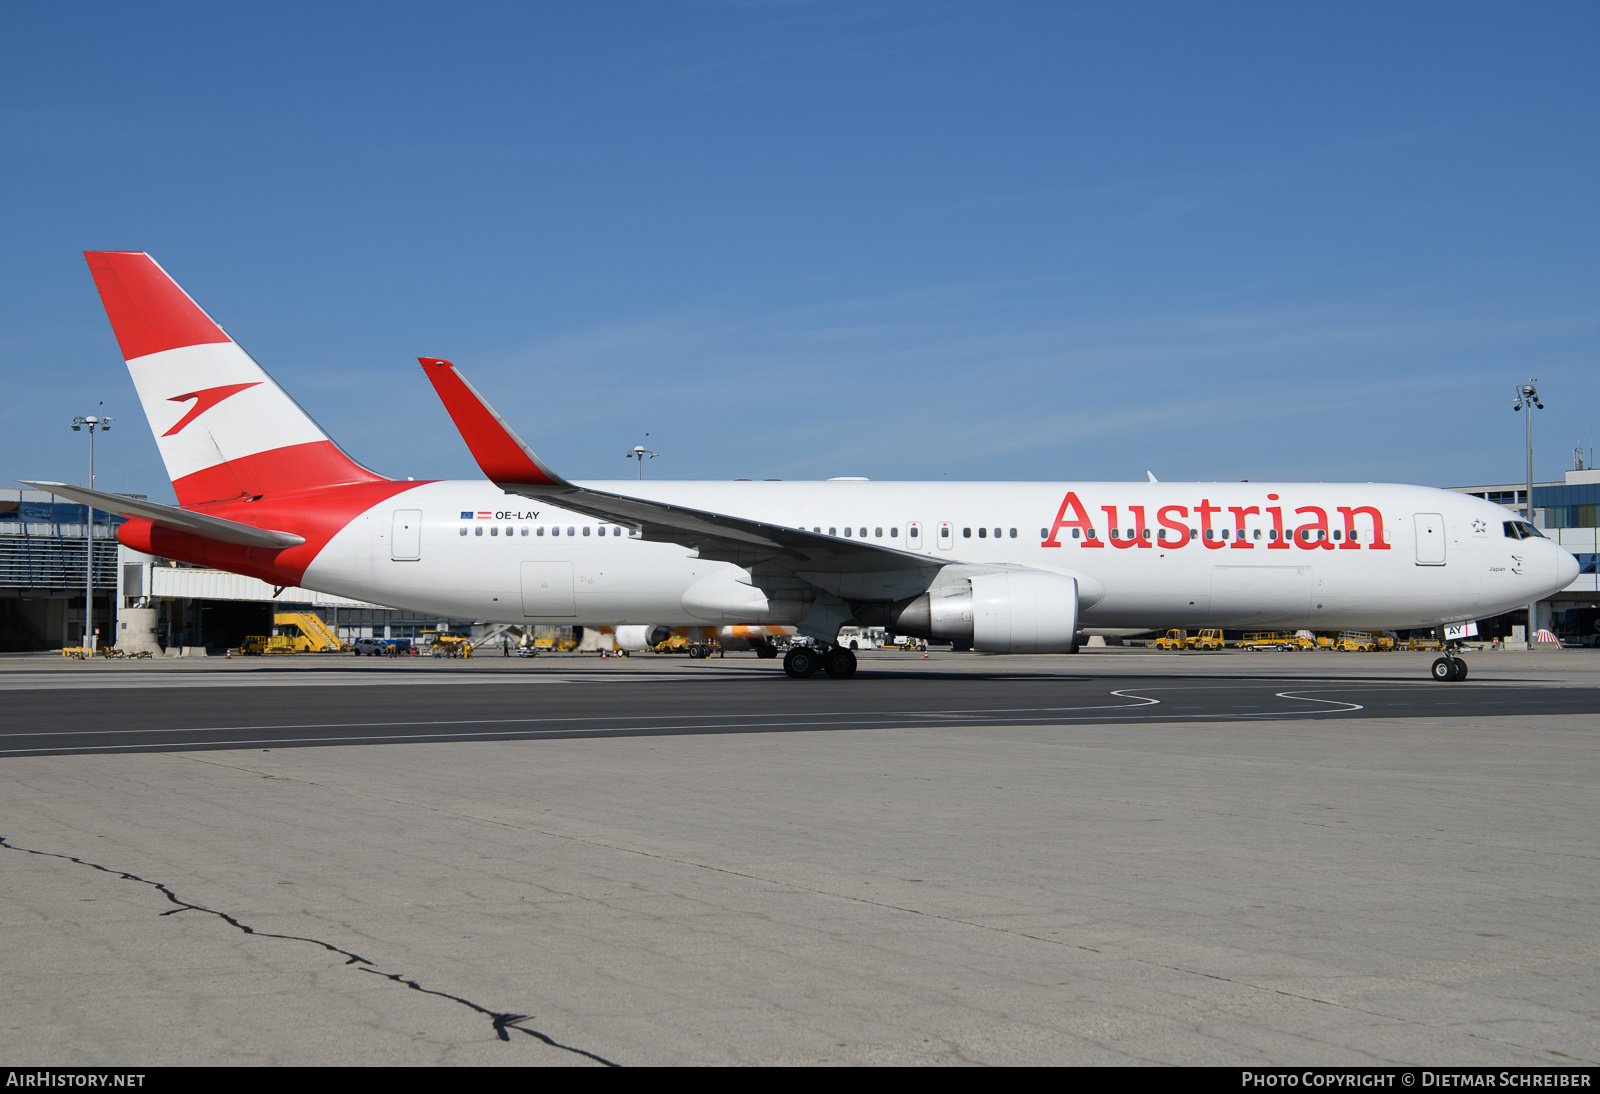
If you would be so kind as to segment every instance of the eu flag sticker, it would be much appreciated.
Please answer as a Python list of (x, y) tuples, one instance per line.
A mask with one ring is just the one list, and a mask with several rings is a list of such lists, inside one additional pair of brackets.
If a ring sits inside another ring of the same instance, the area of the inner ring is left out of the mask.
[(473, 512), (467, 511), (469, 512), (461, 512), (460, 519), (465, 520), (472, 520), (474, 515)]

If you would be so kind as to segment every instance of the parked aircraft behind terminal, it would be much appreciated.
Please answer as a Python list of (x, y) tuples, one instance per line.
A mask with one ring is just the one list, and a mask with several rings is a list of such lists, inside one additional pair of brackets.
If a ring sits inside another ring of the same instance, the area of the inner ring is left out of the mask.
[[(393, 480), (355, 463), (150, 257), (142, 252), (87, 252), (87, 260), (173, 483), (178, 508), (52, 483), (31, 484), (125, 516), (118, 539), (140, 551), (394, 607), (496, 622), (630, 626), (791, 625), (818, 645), (790, 650), (784, 666), (792, 676), (854, 674), (855, 655), (833, 645), (841, 624), (856, 623), (998, 653), (1067, 653), (1085, 627), (1418, 628), (1503, 613), (1567, 586), (1579, 570), (1575, 558), (1501, 507), (1466, 495), (1423, 487), (1385, 484), (1098, 482), (569, 482), (539, 458), (446, 359), (419, 360), (485, 475), (485, 480), (416, 482)], [(1439, 679), (1464, 678), (1465, 664), (1447, 656), (1434, 665)]]

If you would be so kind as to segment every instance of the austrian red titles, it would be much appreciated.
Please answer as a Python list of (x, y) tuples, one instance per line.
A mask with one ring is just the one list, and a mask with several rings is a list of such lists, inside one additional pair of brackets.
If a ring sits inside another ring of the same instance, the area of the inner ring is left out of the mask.
[[(1154, 532), (1148, 522), (1146, 505), (1101, 505), (1106, 520), (1094, 522), (1075, 492), (1068, 491), (1041, 546), (1061, 547), (1060, 534), (1068, 529), (1084, 548), (1104, 548), (1108, 544), (1118, 549), (1162, 547), (1176, 549), (1195, 541), (1208, 549), (1292, 549), (1389, 550), (1381, 512), (1374, 506), (1336, 506), (1333, 519), (1322, 506), (1308, 505), (1294, 508), (1287, 518), (1278, 494), (1267, 494), (1265, 501), (1281, 503), (1261, 506), (1214, 505), (1204, 497), (1197, 506), (1167, 505), (1156, 508)], [(1256, 529), (1247, 529), (1247, 517), (1255, 517)], [(1266, 535), (1258, 540), (1250, 533), (1263, 529)], [(1100, 529), (1110, 529), (1106, 538), (1100, 538)], [(1264, 518), (1271, 526), (1260, 529)]]

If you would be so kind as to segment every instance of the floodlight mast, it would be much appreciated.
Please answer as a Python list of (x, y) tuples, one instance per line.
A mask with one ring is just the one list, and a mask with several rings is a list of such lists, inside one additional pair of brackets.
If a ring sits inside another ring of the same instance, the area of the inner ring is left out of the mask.
[[(95, 510), (90, 506), (86, 511), (85, 535), (86, 539), (86, 593), (83, 647), (91, 657), (94, 652), (92, 620), (93, 610), (93, 579), (94, 547), (93, 538)], [(95, 486), (94, 455), (94, 436), (97, 431), (107, 431), (114, 418), (98, 415), (74, 417), (71, 426), (72, 431), (81, 431), (83, 426), (88, 426), (90, 447), (89, 458), (89, 487), (92, 491)], [(114, 626), (115, 614), (114, 610), (111, 614)]]
[[(642, 466), (645, 458), (655, 458), (658, 454), (641, 445), (637, 445), (624, 454), (626, 458), (638, 460), (638, 473), (637, 478), (642, 481)], [(645, 433), (645, 438), (648, 439), (649, 434)]]
[[(1533, 408), (1544, 409), (1536, 387), (1537, 378), (1530, 378), (1528, 383), (1515, 386), (1516, 397), (1513, 410), (1525, 412), (1526, 424), (1526, 490), (1524, 511), (1529, 525), (1534, 526), (1534, 511), (1532, 495), (1533, 485), (1533, 452), (1531, 414)], [(1537, 640), (1537, 603), (1529, 603), (1526, 637), (1529, 644)]]

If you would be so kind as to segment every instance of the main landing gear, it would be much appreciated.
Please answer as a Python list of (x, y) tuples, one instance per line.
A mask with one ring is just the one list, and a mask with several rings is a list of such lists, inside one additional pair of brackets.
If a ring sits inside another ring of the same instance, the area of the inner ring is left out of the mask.
[(815, 675), (819, 669), (825, 671), (828, 676), (835, 679), (845, 679), (855, 675), (858, 660), (852, 651), (839, 647), (832, 647), (824, 651), (809, 646), (797, 646), (789, 650), (784, 657), (784, 669), (789, 676), (796, 679), (804, 679)]
[(1468, 667), (1466, 662), (1455, 657), (1447, 655), (1436, 659), (1432, 665), (1432, 679), (1443, 682), (1453, 682), (1465, 680), (1468, 675)]

